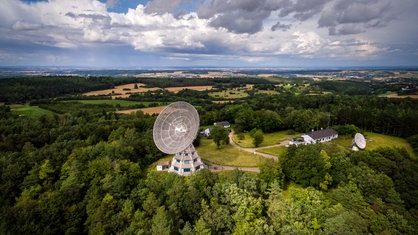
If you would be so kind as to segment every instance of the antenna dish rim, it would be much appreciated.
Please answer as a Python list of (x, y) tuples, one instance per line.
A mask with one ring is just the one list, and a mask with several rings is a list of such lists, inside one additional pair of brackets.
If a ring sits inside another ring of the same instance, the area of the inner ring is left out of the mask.
[(182, 151), (192, 144), (198, 132), (199, 124), (199, 115), (196, 109), (190, 104), (184, 101), (178, 101), (173, 103), (172, 103), (163, 109), (158, 116), (154, 123), (153, 130), (153, 140), (158, 149), (163, 152), (169, 154), (173, 154)]
[(364, 150), (366, 147), (366, 140), (363, 134), (359, 133), (356, 133), (354, 137), (354, 142), (357, 147), (362, 150)]

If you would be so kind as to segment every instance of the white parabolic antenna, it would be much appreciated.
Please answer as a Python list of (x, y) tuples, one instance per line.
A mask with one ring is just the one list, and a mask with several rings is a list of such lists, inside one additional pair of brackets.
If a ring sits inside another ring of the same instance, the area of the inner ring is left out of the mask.
[(158, 149), (163, 152), (169, 154), (176, 154), (173, 158), (169, 167), (169, 171), (175, 172), (181, 175), (189, 175), (191, 172), (196, 171), (205, 167), (194, 147), (192, 144), (198, 131), (199, 125), (199, 115), (196, 109), (188, 103), (183, 101), (175, 102), (166, 107), (159, 115), (154, 123), (153, 132), (153, 139)]
[(197, 110), (187, 102), (180, 101), (171, 104), (164, 109), (159, 115), (154, 123), (153, 134), (154, 141), (159, 150), (168, 154), (173, 154), (187, 148), (195, 139), (199, 126), (199, 116)]
[(365, 149), (366, 145), (366, 141), (365, 136), (360, 133), (356, 133), (354, 137), (354, 142), (356, 146), (360, 149)]

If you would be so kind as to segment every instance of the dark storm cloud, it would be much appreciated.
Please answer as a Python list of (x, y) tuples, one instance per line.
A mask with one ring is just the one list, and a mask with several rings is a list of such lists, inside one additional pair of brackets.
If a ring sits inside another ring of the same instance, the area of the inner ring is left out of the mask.
[[(343, 0), (263, 0), (259, 1), (247, 0), (212, 0), (202, 5), (198, 11), (199, 18), (211, 19), (210, 25), (217, 28), (221, 27), (235, 33), (256, 33), (263, 29), (263, 21), (269, 17), (273, 11), (277, 12), (279, 17), (291, 17), (300, 22), (310, 19), (315, 15), (319, 15), (318, 26), (328, 28), (330, 35), (334, 35), (357, 34), (365, 31), (369, 28), (373, 28), (386, 26), (389, 21), (393, 20), (393, 12), (389, 0), (353, 0), (351, 1)], [(279, 22), (270, 28), (274, 31), (278, 29), (286, 30), (290, 27)]]
[(270, 30), (274, 31), (279, 30), (286, 31), (290, 29), (291, 25), (292, 24), (283, 24), (279, 22), (278, 22), (270, 28), (272, 29)]
[(299, 0), (295, 2), (286, 6), (285, 8), (281, 9), (280, 14), (278, 14), (282, 17), (287, 16), (290, 14), (294, 14), (293, 16), (297, 19), (303, 21), (308, 19), (322, 11), (323, 8), (325, 4), (331, 1), (332, 0), (310, 0), (308, 1), (304, 0)]
[(292, 3), (288, 0), (281, 0), (277, 1), (271, 0), (263, 0), (259, 1), (247, 0), (235, 0), (231, 1), (217, 0), (212, 0), (212, 1), (201, 6), (198, 12), (199, 17), (207, 19), (214, 17), (211, 23), (211, 26), (216, 27), (222, 27), (236, 33), (255, 33), (261, 30), (263, 25), (263, 20), (269, 17), (272, 11), (278, 10), (287, 6)]
[(330, 35), (335, 35), (354, 34), (364, 32), (367, 28), (382, 27), (386, 25), (389, 21), (393, 19), (390, 2), (383, 0), (372, 0), (352, 1), (338, 0), (333, 4), (331, 8), (324, 11), (318, 21), (318, 25), (321, 27), (328, 27)]
[[(214, 17), (211, 23), (212, 26), (217, 27), (222, 27), (236, 33), (255, 33), (261, 30), (263, 25), (263, 21), (268, 18), (273, 11), (278, 11), (280, 17), (292, 16), (294, 18), (300, 21), (304, 21), (319, 13), (323, 10), (325, 4), (332, 0), (312, 0), (308, 1), (304, 0), (298, 0), (294, 1), (288, 0), (263, 0), (259, 1), (247, 0), (235, 0), (229, 1), (213, 0), (207, 4), (202, 5), (198, 12), (199, 17), (208, 19)], [(272, 27), (272, 30), (281, 29), (288, 29), (288, 25), (282, 25), (279, 23)]]

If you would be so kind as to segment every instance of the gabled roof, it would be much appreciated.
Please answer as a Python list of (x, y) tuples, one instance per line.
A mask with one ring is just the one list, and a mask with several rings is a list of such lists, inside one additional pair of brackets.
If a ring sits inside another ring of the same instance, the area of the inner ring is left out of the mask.
[(227, 121), (219, 121), (221, 122), (217, 122), (214, 124), (219, 125), (225, 127), (226, 126), (230, 126), (230, 123)]
[(326, 129), (310, 132), (305, 134), (311, 137), (312, 139), (317, 140), (323, 138), (330, 137), (338, 134), (339, 133), (334, 130), (329, 128), (330, 129)]

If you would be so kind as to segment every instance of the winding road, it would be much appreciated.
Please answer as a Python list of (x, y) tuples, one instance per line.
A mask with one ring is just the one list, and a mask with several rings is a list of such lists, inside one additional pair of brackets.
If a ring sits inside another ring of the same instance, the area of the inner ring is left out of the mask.
[[(263, 157), (271, 159), (278, 160), (278, 157), (273, 155), (257, 152), (257, 150), (262, 149), (274, 147), (284, 146), (288, 144), (290, 142), (288, 141), (283, 141), (278, 144), (274, 145), (255, 148), (244, 148), (235, 143), (233, 140), (234, 131), (233, 131), (229, 133), (229, 143), (234, 147), (238, 149), (252, 153)], [(259, 168), (257, 167), (242, 167), (224, 166), (213, 164), (209, 164), (209, 168), (210, 170), (215, 172), (219, 171), (230, 170), (238, 169), (243, 171), (252, 172), (260, 172)]]

